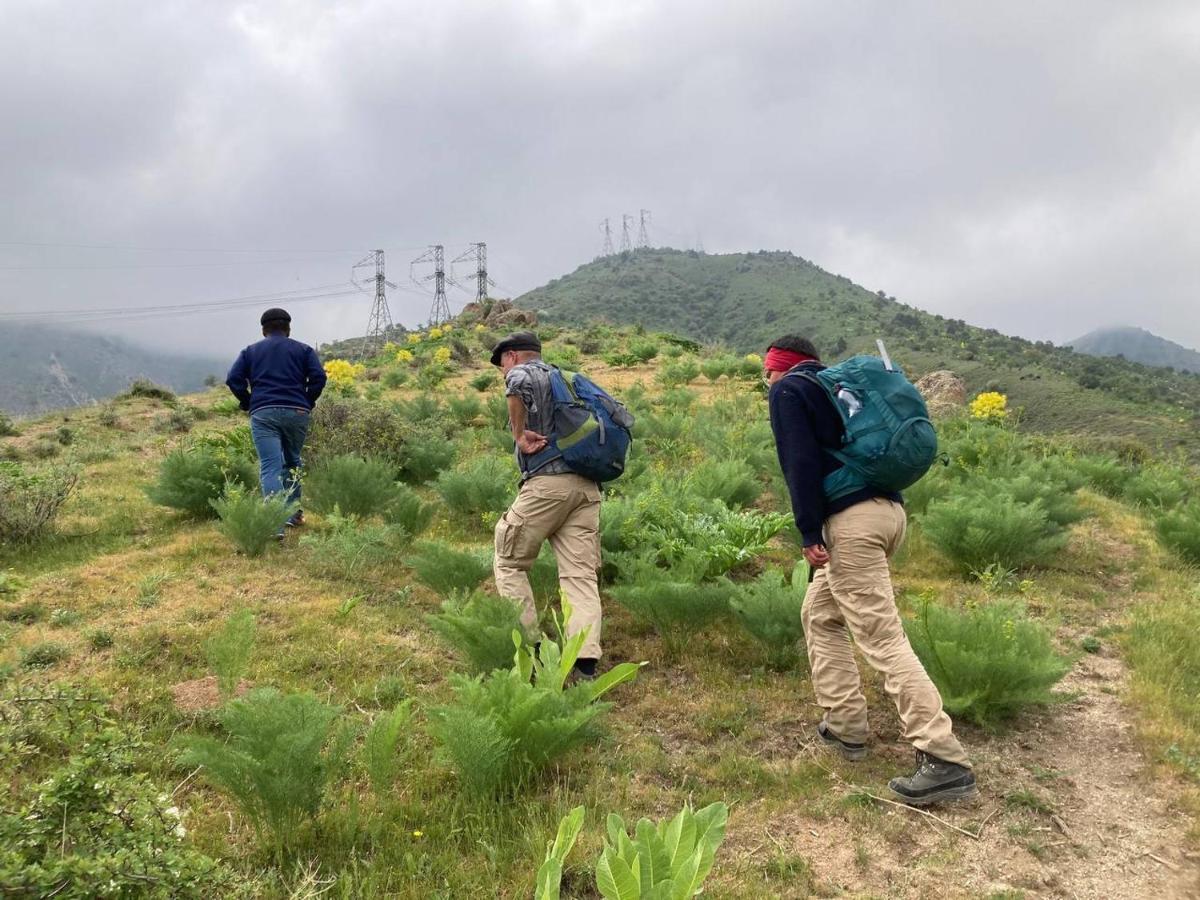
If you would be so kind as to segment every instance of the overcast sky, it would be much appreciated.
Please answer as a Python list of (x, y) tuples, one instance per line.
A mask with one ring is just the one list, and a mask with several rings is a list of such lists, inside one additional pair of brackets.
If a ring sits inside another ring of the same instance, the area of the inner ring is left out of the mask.
[[(473, 241), (486, 241), (500, 296), (533, 288), (598, 254), (600, 219), (651, 209), (651, 242), (718, 252), (782, 248), (922, 308), (1011, 333), (1063, 342), (1101, 325), (1127, 322), (1200, 348), (1200, 4), (1193, 2), (846, 3), (752, 0), (735, 3), (578, 0), (258, 3), (1, 0), (0, 25), (0, 312), (165, 305), (292, 291), (346, 281), (352, 264), (373, 248), (387, 248), (393, 315), (408, 325), (427, 319), (430, 300), (412, 285), (409, 263), (425, 244), (443, 242), (451, 258)], [(104, 327), (178, 351), (231, 352), (256, 336), (256, 308), (183, 318), (104, 323)], [(311, 341), (362, 333), (370, 299), (361, 297), (292, 304), (296, 336)]]

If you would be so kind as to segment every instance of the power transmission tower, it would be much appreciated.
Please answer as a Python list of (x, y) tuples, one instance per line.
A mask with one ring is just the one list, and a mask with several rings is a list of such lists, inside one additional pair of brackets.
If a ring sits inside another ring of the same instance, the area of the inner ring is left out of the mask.
[(637, 246), (640, 248), (649, 248), (649, 240), (647, 228), (647, 224), (651, 219), (651, 211), (644, 209), (640, 209), (640, 219)]
[(601, 224), (601, 230), (604, 236), (604, 241), (602, 254), (599, 258), (608, 257), (614, 255), (614, 249), (612, 239), (612, 233), (609, 219), (605, 218)]
[(374, 278), (375, 294), (364, 338), (359, 349), (359, 358), (367, 358), (380, 352), (392, 329), (393, 324), (386, 296), (386, 287), (396, 288), (397, 285), (387, 280), (385, 273), (385, 253), (381, 249), (375, 251), (353, 266), (351, 280), (357, 285), (362, 286), (355, 278), (356, 270), (360, 268), (374, 266), (375, 272)]
[(413, 266), (426, 263), (432, 263), (435, 271), (420, 281), (434, 281), (434, 299), (430, 316), (430, 323), (435, 326), (442, 324), (450, 319), (451, 315), (445, 289), (446, 281), (444, 254), (444, 245), (433, 245), (412, 263)]
[(483, 304), (489, 297), (489, 286), (495, 283), (488, 277), (487, 262), (487, 245), (483, 241), (471, 244), (467, 250), (451, 261), (451, 265), (460, 262), (475, 262), (474, 276), (477, 282), (475, 302)]
[(622, 253), (628, 252), (632, 250), (630, 234), (630, 226), (633, 220), (632, 216), (623, 213), (622, 220), (622, 227), (621, 250)]

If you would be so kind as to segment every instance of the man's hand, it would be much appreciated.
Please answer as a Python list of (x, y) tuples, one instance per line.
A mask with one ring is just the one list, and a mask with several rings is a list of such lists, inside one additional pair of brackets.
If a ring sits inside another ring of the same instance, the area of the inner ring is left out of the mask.
[(803, 547), (803, 552), (806, 559), (813, 568), (821, 568), (828, 564), (830, 558), (827, 550), (823, 544), (814, 544)]
[(544, 436), (531, 430), (526, 429), (522, 433), (516, 440), (516, 445), (521, 452), (526, 455), (530, 455), (539, 452), (547, 446), (548, 441)]

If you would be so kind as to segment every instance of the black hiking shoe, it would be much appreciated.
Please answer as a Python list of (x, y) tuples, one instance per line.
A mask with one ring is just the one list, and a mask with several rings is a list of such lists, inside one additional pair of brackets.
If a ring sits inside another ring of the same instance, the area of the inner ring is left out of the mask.
[(287, 520), (286, 525), (288, 527), (301, 527), (305, 525), (304, 514), (302, 510), (298, 510), (292, 517)]
[(837, 749), (846, 760), (853, 761), (859, 761), (866, 757), (868, 751), (865, 744), (844, 741), (835, 735), (828, 727), (826, 722), (823, 720), (817, 724), (817, 732), (822, 741), (828, 745)]
[(901, 800), (911, 806), (921, 807), (941, 802), (954, 801), (973, 797), (977, 794), (976, 777), (970, 768), (942, 760), (918, 749), (916, 755), (916, 770), (912, 776), (894, 778), (889, 783), (889, 788)]

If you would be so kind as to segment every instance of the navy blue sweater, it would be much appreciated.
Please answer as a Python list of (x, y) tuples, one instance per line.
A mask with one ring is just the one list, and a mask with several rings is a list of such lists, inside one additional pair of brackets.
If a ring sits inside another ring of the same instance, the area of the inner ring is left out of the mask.
[(240, 402), (242, 409), (252, 411), (273, 407), (311, 409), (321, 394), (326, 383), (326, 376), (315, 349), (281, 334), (273, 334), (242, 350), (228, 373), (226, 384)]
[[(769, 410), (779, 461), (788, 486), (796, 525), (802, 536), (804, 545), (824, 544), (822, 529), (827, 517), (866, 500), (882, 497), (901, 503), (901, 495), (868, 487), (831, 502), (824, 497), (823, 482), (825, 477), (843, 464), (824, 449), (840, 449), (845, 433), (843, 423), (824, 390), (807, 379), (792, 375), (779, 380), (769, 392)], [(803, 363), (794, 370), (817, 372), (825, 367), (818, 363)]]

